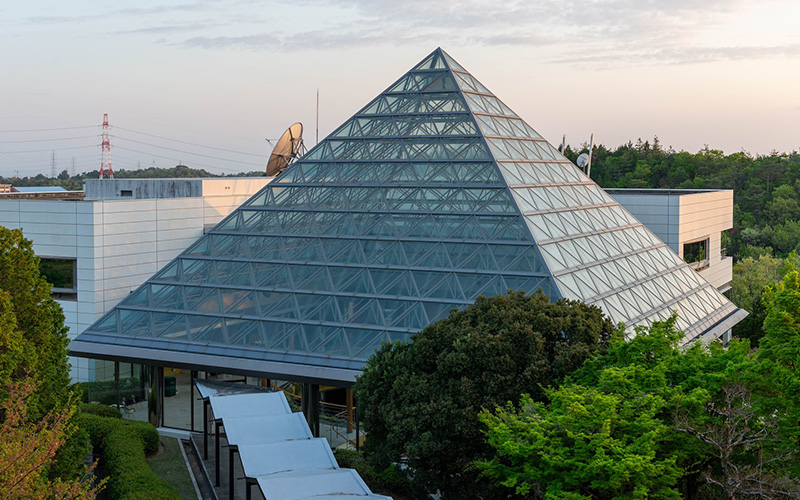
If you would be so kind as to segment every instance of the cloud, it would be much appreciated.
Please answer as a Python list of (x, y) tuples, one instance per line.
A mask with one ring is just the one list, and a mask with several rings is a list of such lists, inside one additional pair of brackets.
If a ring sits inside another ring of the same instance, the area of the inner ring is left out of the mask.
[(333, 50), (348, 48), (417, 44), (465, 47), (490, 47), (545, 48), (549, 62), (581, 66), (681, 64), (703, 61), (738, 60), (778, 56), (797, 56), (796, 45), (773, 40), (771, 45), (758, 46), (757, 42), (734, 47), (716, 39), (716, 31), (740, 21), (744, 11), (764, 4), (779, 5), (785, 0), (565, 0), (509, 0), (489, 3), (484, 0), (298, 0), (288, 3), (271, 0), (238, 0), (223, 2), (177, 0), (181, 3), (164, 2), (154, 5), (84, 13), (68, 16), (51, 15), (26, 18), (26, 22), (39, 24), (74, 23), (103, 19), (124, 20), (132, 24), (111, 34), (150, 36), (153, 43), (209, 50), (279, 51)]
[(223, 25), (220, 23), (216, 23), (209, 21), (203, 23), (181, 24), (154, 26), (139, 28), (128, 30), (122, 30), (113, 32), (110, 34), (123, 35), (133, 34), (152, 35), (169, 35), (188, 32), (202, 31), (213, 27), (217, 27)]

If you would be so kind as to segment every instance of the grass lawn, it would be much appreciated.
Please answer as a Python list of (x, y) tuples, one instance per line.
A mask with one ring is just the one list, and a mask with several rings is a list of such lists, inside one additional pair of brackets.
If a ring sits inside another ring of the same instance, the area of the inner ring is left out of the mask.
[(163, 451), (148, 459), (148, 463), (152, 471), (171, 485), (180, 495), (185, 500), (197, 500), (197, 495), (195, 490), (180, 449), (180, 445), (177, 439), (161, 436), (161, 442), (163, 446)]

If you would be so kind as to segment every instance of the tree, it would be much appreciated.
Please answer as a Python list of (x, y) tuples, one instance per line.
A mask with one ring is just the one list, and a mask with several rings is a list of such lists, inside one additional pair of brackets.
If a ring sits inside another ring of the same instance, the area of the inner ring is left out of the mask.
[(781, 473), (782, 465), (798, 453), (796, 449), (781, 451), (781, 429), (773, 415), (760, 413), (751, 391), (742, 382), (723, 385), (720, 401), (707, 402), (707, 412), (712, 418), (698, 426), (693, 422), (688, 411), (679, 411), (675, 428), (696, 438), (707, 445), (716, 459), (712, 467), (703, 472), (705, 481), (722, 489), (728, 499), (733, 500), (739, 495), (768, 499), (777, 498), (800, 498), (800, 483)]
[(572, 385), (548, 391), (549, 404), (533, 403), (527, 395), (523, 397), (520, 411), (509, 408), (493, 414), (485, 410), (480, 419), (487, 425), (489, 443), (498, 451), (495, 459), (479, 464), (485, 474), (522, 495), (533, 493), (546, 499), (644, 498), (677, 500), (681, 497), (674, 487), (681, 473), (674, 456), (666, 456), (658, 452), (665, 435), (672, 429), (658, 418), (658, 414), (664, 412), (666, 403), (660, 396), (649, 394), (629, 399), (618, 393)]
[[(706, 347), (696, 343), (684, 351), (678, 346), (683, 334), (675, 329), (675, 316), (665, 322), (656, 322), (649, 328), (640, 328), (633, 339), (612, 338), (605, 353), (587, 361), (560, 388), (549, 391), (549, 402), (482, 414), (496, 456), (479, 465), (494, 481), (521, 492), (538, 491), (546, 498), (689, 498), (705, 498), (708, 492), (701, 493), (698, 488), (704, 481), (714, 487), (719, 478), (732, 479), (736, 470), (757, 479), (764, 491), (789, 491), (787, 477), (796, 459), (796, 451), (782, 443), (795, 436), (784, 394), (775, 394), (774, 385), (754, 359), (747, 341), (733, 341), (727, 349), (716, 343)], [(754, 395), (738, 406), (750, 412), (744, 421), (725, 411), (736, 397), (731, 388), (740, 387)], [(737, 433), (744, 433), (744, 440), (736, 442)]]
[(105, 481), (95, 484), (87, 475), (78, 480), (48, 479), (47, 471), (59, 449), (63, 446), (74, 429), (71, 419), (75, 411), (72, 405), (49, 412), (39, 421), (29, 420), (28, 402), (33, 395), (35, 386), (29, 379), (11, 384), (7, 398), (0, 403), (0, 412), (5, 417), (0, 425), (0, 434), (4, 437), (0, 442), (0, 499), (20, 499), (45, 498), (71, 500), (93, 500)]
[(745, 258), (736, 263), (733, 268), (730, 296), (731, 300), (739, 307), (748, 311), (750, 315), (734, 327), (733, 332), (735, 336), (757, 342), (763, 335), (763, 324), (766, 314), (762, 299), (762, 294), (764, 287), (777, 281), (780, 277), (780, 270), (785, 261), (768, 255), (761, 255), (756, 259), (749, 257)]
[(520, 292), (510, 292), (507, 296), (479, 297), (475, 304), (425, 328), (406, 343), (386, 344), (369, 359), (355, 389), (369, 437), (364, 447), (369, 459), (378, 466), (385, 467), (394, 462), (406, 461), (414, 478), (413, 486), (424, 492), (440, 491), (444, 498), (503, 498), (507, 493), (492, 487), (491, 482), (481, 478), (471, 463), (491, 452), (477, 417), (482, 409), (505, 405), (509, 401), (518, 401), (521, 393), (529, 393), (534, 401), (543, 401), (548, 387), (557, 386), (563, 378), (601, 350), (607, 339), (619, 332), (599, 308), (564, 299), (553, 303), (541, 292), (527, 296)]
[[(788, 271), (780, 282), (767, 287), (764, 300), (768, 311), (764, 324), (765, 335), (762, 339), (757, 355), (760, 370), (764, 377), (771, 381), (769, 386), (771, 393), (767, 402), (772, 404), (772, 409), (789, 436), (784, 440), (788, 448), (800, 450), (800, 274), (792, 268), (794, 264), (788, 264)], [(793, 470), (795, 475), (800, 477), (800, 463), (795, 463)]]
[[(67, 330), (61, 308), (51, 297), (51, 287), (39, 272), (39, 260), (33, 252), (32, 243), (24, 238), (20, 230), (10, 230), (0, 226), (0, 402), (7, 396), (8, 386), (21, 382), (30, 382), (37, 390), (25, 399), (29, 419), (35, 422), (44, 418), (48, 413), (60, 411), (69, 405), (69, 368), (67, 354)], [(83, 459), (88, 449), (85, 434), (75, 433), (70, 435), (66, 445), (59, 449), (56, 459), (47, 472), (53, 477), (77, 477), (84, 473)]]
[(6, 297), (0, 301), (0, 313), (5, 316), (5, 324), (15, 326), (3, 333), (4, 342), (14, 343), (15, 356), (2, 359), (12, 381), (30, 377), (38, 389), (28, 401), (32, 419), (42, 416), (54, 408), (63, 406), (68, 399), (69, 367), (67, 357), (67, 329), (61, 308), (51, 297), (51, 287), (39, 273), (38, 260), (33, 251), (31, 242), (24, 238), (21, 230), (10, 230), (0, 226), (0, 294)]

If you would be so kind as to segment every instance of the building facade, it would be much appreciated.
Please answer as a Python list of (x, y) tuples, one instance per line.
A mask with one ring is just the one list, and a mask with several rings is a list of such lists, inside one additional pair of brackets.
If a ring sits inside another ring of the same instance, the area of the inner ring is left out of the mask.
[[(264, 178), (186, 179), (120, 179), (86, 180), (85, 193), (58, 194), (58, 198), (47, 198), (46, 193), (39, 193), (37, 199), (25, 199), (26, 193), (12, 193), (0, 197), (0, 225), (13, 229), (22, 229), (26, 238), (32, 240), (34, 250), (44, 263), (59, 271), (63, 280), (55, 283), (54, 296), (63, 308), (71, 340), (124, 298), (203, 234), (205, 228), (212, 227), (272, 179)], [(91, 380), (105, 376), (94, 372), (104, 366), (85, 358), (71, 358), (73, 379), (78, 381)]]
[(605, 189), (609, 194), (673, 250), (677, 255), (683, 259), (706, 280), (721, 292), (729, 291), (732, 278), (733, 258), (725, 255), (725, 250), (722, 246), (722, 234), (733, 227), (733, 190), (673, 190), (651, 189)]

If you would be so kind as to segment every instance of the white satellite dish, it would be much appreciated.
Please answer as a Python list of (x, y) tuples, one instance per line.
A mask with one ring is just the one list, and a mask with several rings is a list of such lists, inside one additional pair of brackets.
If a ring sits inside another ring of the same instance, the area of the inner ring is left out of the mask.
[(584, 169), (588, 163), (589, 161), (589, 156), (587, 153), (583, 153), (578, 156), (576, 163), (579, 168)]
[(295, 160), (305, 153), (305, 148), (302, 137), (303, 127), (301, 123), (297, 122), (289, 127), (277, 142), (269, 159), (266, 166), (266, 176), (273, 176), (277, 175), (284, 170)]

